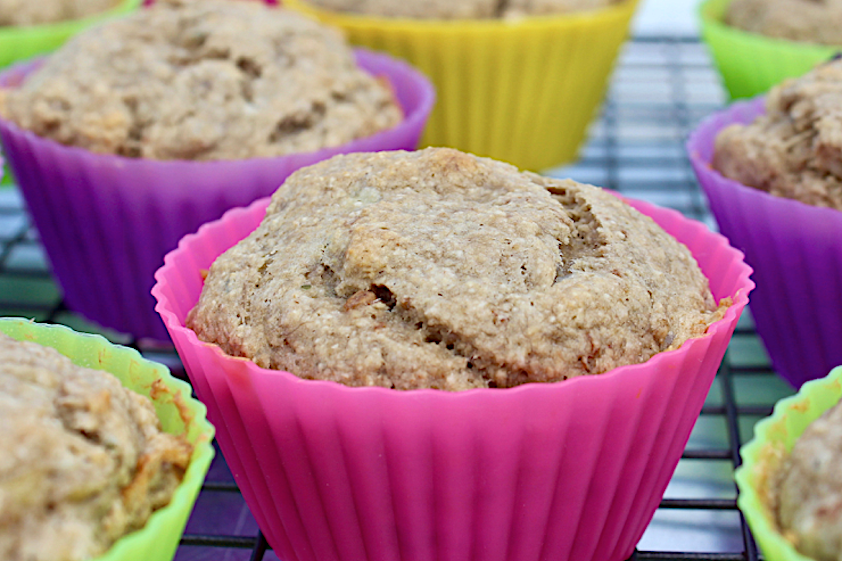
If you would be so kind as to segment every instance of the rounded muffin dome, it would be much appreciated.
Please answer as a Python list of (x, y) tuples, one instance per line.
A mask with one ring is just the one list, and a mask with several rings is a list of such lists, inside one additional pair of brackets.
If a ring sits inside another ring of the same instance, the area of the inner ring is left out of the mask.
[(205, 341), (216, 343), (228, 354), (252, 358), (259, 366), (287, 370), (301, 377), (407, 389), (426, 387), (453, 390), (481, 387), (509, 387), (528, 382), (547, 382), (607, 371), (621, 365), (641, 362), (706, 331), (707, 325), (719, 317), (706, 280), (688, 250), (644, 216), (598, 188), (521, 172), (512, 166), (447, 149), (343, 155), (294, 173), (275, 194), (261, 227), (214, 262), (199, 301), (186, 323)]

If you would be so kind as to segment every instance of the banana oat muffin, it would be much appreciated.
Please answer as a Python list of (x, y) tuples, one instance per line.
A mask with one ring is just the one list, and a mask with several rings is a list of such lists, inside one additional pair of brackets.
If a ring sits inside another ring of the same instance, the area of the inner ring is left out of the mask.
[(729, 5), (725, 15), (725, 23), (743, 30), (776, 38), (832, 45), (842, 45), (842, 0), (733, 0)]
[(564, 13), (597, 9), (618, 3), (623, 0), (452, 0), (309, 0), (313, 4), (330, 10), (393, 17), (400, 17), (424, 19), (480, 19)]
[(403, 118), (389, 87), (357, 67), (352, 51), (338, 32), (292, 12), (260, 3), (228, 0), (159, 0), (153, 7), (84, 32), (65, 45), (20, 87), (5, 91), (3, 116), (40, 136), (96, 152), (155, 159), (220, 160), (276, 156), (340, 145), (394, 126)]
[(110, 373), (79, 367), (53, 349), (29, 342), (17, 342), (0, 332), (0, 506), (0, 558), (9, 561), (76, 561), (99, 556), (122, 536), (143, 526), (153, 511), (168, 504), (189, 463), (193, 447), (183, 439), (163, 432), (150, 400), (127, 389)]
[(118, 5), (122, 0), (0, 0), (0, 26), (27, 26), (78, 19), (105, 11)]
[(722, 130), (717, 137), (712, 165), (720, 173), (745, 185), (766, 191), (774, 195), (798, 200), (808, 204), (842, 210), (842, 61), (837, 60), (818, 67), (801, 78), (787, 81), (771, 90), (766, 101), (766, 113), (748, 125), (732, 125)]
[(842, 558), (842, 472), (839, 468), (842, 463), (842, 404), (838, 404), (815, 421), (804, 431), (783, 463), (778, 474), (778, 492), (775, 503), (780, 527), (786, 536), (800, 552), (819, 561), (837, 561)]
[(512, 166), (445, 148), (340, 156), (294, 173), (275, 193), (264, 220), (254, 233), (217, 259), (207, 277), (202, 296), (186, 322), (202, 340), (218, 344), (229, 355), (249, 357), (262, 367), (287, 370), (304, 378), (332, 380), (355, 386), (375, 385), (400, 389), (429, 388), (456, 390), (480, 387), (509, 387), (528, 382), (548, 382), (607, 371), (621, 365), (637, 363), (704, 333), (709, 323), (721, 317), (702, 274), (689, 251), (643, 215), (598, 188), (521, 172)]

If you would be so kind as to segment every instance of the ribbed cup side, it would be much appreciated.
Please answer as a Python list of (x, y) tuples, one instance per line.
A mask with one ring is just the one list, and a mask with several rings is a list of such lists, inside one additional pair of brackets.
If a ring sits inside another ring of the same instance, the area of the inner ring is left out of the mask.
[(394, 20), (317, 10), (299, 0), (284, 2), (287, 6), (313, 14), (324, 22), (343, 28), (351, 42), (406, 59), (430, 77), (439, 92), (439, 100), (422, 141), (423, 145), (446, 146), (508, 162), (524, 169), (540, 170), (574, 160), (602, 98), (619, 49), (627, 36), (629, 23), (638, 0), (627, 0), (620, 5), (590, 13), (554, 16), (531, 17), (510, 21), (430, 21)]
[[(7, 160), (20, 187), (69, 307), (103, 326), (140, 337), (168, 340), (168, 333), (154, 310), (154, 299), (150, 296), (154, 272), (162, 265), (164, 255), (176, 247), (178, 240), (205, 222), (219, 218), (227, 209), (243, 206), (274, 192), (293, 171), (340, 153), (415, 148), (435, 99), (434, 91), (427, 80), (404, 62), (361, 50), (356, 53), (361, 67), (375, 75), (388, 77), (407, 117), (397, 127), (335, 148), (274, 158), (210, 162), (140, 160), (96, 154), (43, 139), (0, 119), (0, 131)], [(16, 84), (35, 66), (30, 64), (0, 74), (0, 84)]]
[(719, 130), (732, 123), (747, 123), (763, 112), (763, 99), (739, 103), (702, 123), (687, 144), (694, 168), (721, 231), (733, 245), (745, 253), (747, 262), (752, 266), (757, 287), (752, 297), (751, 307), (757, 330), (776, 370), (796, 388), (806, 381), (822, 377), (834, 367), (842, 363), (842, 247), (838, 241), (842, 235), (842, 213), (832, 209), (814, 207), (797, 201), (773, 196), (726, 178), (710, 168), (715, 138)]
[(475, 559), (479, 561), (620, 560), (628, 558), (652, 516), (679, 459), (752, 285), (743, 257), (722, 238), (675, 212), (633, 202), (691, 248), (710, 279), (716, 298), (732, 297), (735, 303), (706, 336), (686, 342), (679, 350), (660, 354), (643, 364), (624, 367), (600, 376), (579, 378), (556, 384), (535, 384), (507, 390), (478, 390), (456, 393), (422, 390), (400, 392), (379, 388), (350, 388), (329, 382), (303, 380), (284, 372), (263, 370), (246, 360), (227, 357), (215, 346), (202, 343), (182, 323), (201, 292), (201, 269), (258, 224), (265, 210), (266, 200), (245, 209), (238, 209), (183, 240), (158, 273), (154, 295), (200, 398), (212, 409), (223, 451), (264, 533), (281, 558), (293, 561), (448, 560)]

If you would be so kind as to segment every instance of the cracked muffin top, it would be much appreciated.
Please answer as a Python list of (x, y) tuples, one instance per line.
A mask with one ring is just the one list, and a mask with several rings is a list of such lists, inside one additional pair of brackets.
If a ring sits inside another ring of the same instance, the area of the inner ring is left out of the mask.
[(275, 192), (265, 218), (256, 231), (216, 260), (209, 272), (200, 300), (186, 321), (203, 341), (217, 343), (228, 355), (248, 357), (262, 367), (287, 370), (303, 378), (331, 380), (349, 385), (456, 390), (483, 387), (510, 387), (529, 382), (551, 382), (582, 375), (602, 373), (621, 365), (638, 363), (703, 333), (720, 316), (702, 272), (688, 250), (646, 217), (599, 188), (520, 172), (513, 166), (443, 148), (432, 148), (417, 152), (389, 152), (340, 156), (296, 172)]
[(120, 4), (122, 0), (0, 0), (0, 26), (27, 26), (79, 19), (106, 11)]
[(842, 402), (824, 413), (821, 417), (808, 426), (796, 442), (791, 452), (784, 460), (777, 475), (777, 496), (773, 498), (773, 507), (777, 512), (778, 523), (784, 534), (800, 552), (819, 561), (837, 561), (842, 558), (842, 472), (838, 469), (842, 458)]
[(53, 55), (18, 88), (5, 90), (2, 113), (21, 127), (61, 143), (98, 152), (153, 159), (222, 160), (277, 156), (343, 144), (397, 125), (403, 116), (389, 87), (357, 67), (352, 51), (338, 32), (288, 10), (268, 7), (261, 3), (224, 0), (159, 0), (153, 7), (89, 30), (73, 39)]
[(454, 0), (307, 0), (312, 4), (330, 10), (382, 16), (424, 19), (473, 19), (508, 18), (529, 15), (539, 15), (556, 14), (592, 10), (621, 2), (620, 0)]
[(164, 433), (150, 399), (128, 390), (111, 373), (79, 367), (53, 349), (29, 342), (18, 342), (0, 332), (0, 522), (0, 558), (6, 561), (79, 561), (100, 556), (121, 536), (144, 526), (152, 511), (168, 504), (190, 461), (192, 446), (183, 438)]
[(748, 125), (732, 125), (722, 130), (717, 137), (712, 166), (724, 176), (735, 180), (747, 186), (766, 191), (773, 195), (797, 200), (811, 205), (842, 210), (842, 59), (819, 66), (801, 78), (787, 81), (771, 90), (766, 101), (766, 113)]
[(842, 45), (842, 0), (734, 0), (729, 4), (724, 20), (726, 24), (751, 32), (777, 38), (831, 45)]

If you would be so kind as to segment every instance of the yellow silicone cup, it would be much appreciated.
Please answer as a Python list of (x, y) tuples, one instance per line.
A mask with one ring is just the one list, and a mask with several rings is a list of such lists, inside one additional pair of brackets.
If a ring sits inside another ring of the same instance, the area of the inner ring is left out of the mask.
[(30, 58), (36, 55), (49, 52), (57, 48), (73, 35), (91, 26), (102, 22), (110, 18), (131, 12), (142, 4), (142, 0), (123, 0), (120, 4), (109, 10), (80, 19), (31, 26), (13, 27), (0, 27), (0, 66), (7, 66), (13, 62)]
[[(188, 469), (167, 506), (154, 512), (142, 529), (129, 534), (119, 540), (104, 554), (90, 561), (171, 561), (174, 555), (188, 518), (214, 455), (214, 450), (211, 444), (215, 431), (206, 418), (206, 407), (191, 397), (190, 385), (173, 377), (165, 366), (145, 359), (135, 350), (111, 344), (101, 336), (78, 333), (64, 326), (39, 324), (18, 318), (0, 318), (0, 331), (17, 340), (33, 342), (54, 348), (80, 366), (107, 371), (117, 377), (123, 385), (151, 399), (165, 431), (174, 434), (185, 434), (194, 449)], [(153, 395), (153, 383), (159, 380), (163, 382), (165, 391), (157, 384)]]
[(731, 0), (706, 0), (699, 8), (702, 36), (707, 44), (732, 99), (752, 97), (765, 92), (785, 79), (801, 76), (820, 63), (825, 61), (841, 50), (842, 46), (829, 46), (772, 38), (738, 29), (724, 23), (724, 15)]
[(607, 8), (570, 14), (525, 17), (514, 20), (417, 20), (332, 12), (316, 8), (300, 0), (284, 0), (284, 5), (312, 15), (324, 22), (342, 28), (352, 43), (383, 51), (405, 59), (429, 76), (437, 89), (437, 104), (429, 120), (422, 145), (447, 146), (509, 162), (524, 169), (539, 170), (574, 160), (596, 110), (602, 99), (618, 52), (626, 37), (638, 0), (626, 0)]
[(755, 538), (767, 561), (812, 561), (798, 552), (790, 541), (781, 534), (768, 500), (773, 475), (806, 427), (842, 399), (842, 367), (837, 367), (827, 377), (805, 383), (796, 395), (782, 400), (777, 403), (771, 416), (757, 423), (752, 440), (740, 449), (743, 463), (734, 475), (739, 489), (738, 506), (743, 513)]

